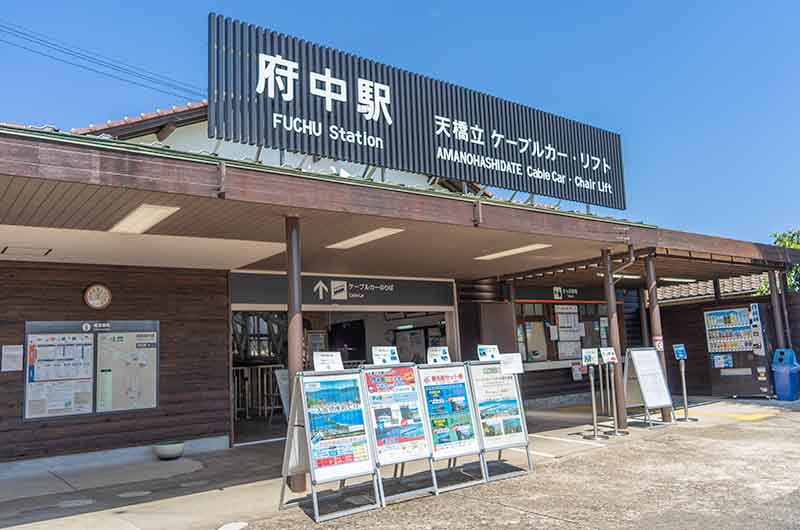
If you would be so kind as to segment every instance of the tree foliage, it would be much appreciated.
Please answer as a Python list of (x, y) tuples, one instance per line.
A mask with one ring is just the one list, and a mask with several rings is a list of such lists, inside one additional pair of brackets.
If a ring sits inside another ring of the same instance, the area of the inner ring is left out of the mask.
[[(773, 234), (774, 244), (783, 247), (796, 249), (800, 249), (800, 230), (787, 230), (789, 231), (775, 233)], [(789, 286), (789, 290), (795, 292), (800, 291), (800, 265), (796, 265), (787, 271), (787, 275)]]

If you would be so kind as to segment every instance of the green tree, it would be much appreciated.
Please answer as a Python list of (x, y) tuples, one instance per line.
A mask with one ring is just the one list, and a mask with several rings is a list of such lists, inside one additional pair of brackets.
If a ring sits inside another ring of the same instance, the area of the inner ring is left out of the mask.
[[(787, 230), (789, 231), (775, 233), (773, 234), (774, 244), (778, 246), (796, 249), (800, 249), (800, 230)], [(787, 276), (789, 285), (789, 290), (797, 292), (800, 291), (800, 265), (796, 265), (787, 272)]]

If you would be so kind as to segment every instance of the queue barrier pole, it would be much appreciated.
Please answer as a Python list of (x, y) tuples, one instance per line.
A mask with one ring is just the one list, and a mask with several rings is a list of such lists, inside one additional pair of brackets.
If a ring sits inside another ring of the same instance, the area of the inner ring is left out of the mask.
[(682, 392), (684, 404), (684, 418), (677, 418), (677, 421), (686, 422), (696, 422), (700, 419), (689, 416), (689, 411), (687, 390), (686, 381), (686, 376), (685, 359), (680, 359), (679, 361), (681, 377), (682, 388)]
[(593, 434), (589, 435), (584, 435), (584, 438), (588, 440), (601, 440), (608, 439), (608, 436), (599, 434), (598, 427), (598, 419), (596, 398), (594, 370), (594, 365), (588, 365), (591, 390), (592, 408)]

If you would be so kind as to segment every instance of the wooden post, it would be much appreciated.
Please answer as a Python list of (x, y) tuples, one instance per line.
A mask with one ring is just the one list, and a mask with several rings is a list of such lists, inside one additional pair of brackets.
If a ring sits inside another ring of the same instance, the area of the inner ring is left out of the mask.
[(781, 287), (781, 298), (784, 320), (786, 328), (786, 337), (788, 348), (793, 349), (792, 330), (792, 325), (789, 317), (788, 308), (788, 295), (789, 291), (787, 271), (779, 271), (779, 275)]
[[(604, 269), (604, 288), (609, 324), (608, 332), (609, 336), (609, 345), (614, 348), (619, 358), (622, 358), (618, 311), (613, 274), (613, 261), (609, 249), (603, 249), (602, 258)], [(616, 397), (616, 414), (618, 421), (618, 429), (627, 429), (627, 407), (624, 394), (624, 386), (622, 364), (618, 362), (614, 364), (613, 374)]]
[(713, 285), (714, 295), (715, 301), (720, 301), (722, 298), (720, 279), (717, 278), (713, 280)]
[[(659, 353), (665, 379), (668, 385), (668, 380), (666, 366), (666, 359), (664, 351), (664, 342), (657, 288), (658, 288), (655, 264), (655, 257), (651, 255), (646, 257), (646, 280), (649, 302), (650, 327), (651, 335), (651, 343)], [(667, 422), (673, 421), (670, 408), (661, 408), (662, 421)]]
[(777, 271), (769, 271), (768, 275), (770, 291), (771, 305), (777, 343), (777, 347), (780, 349), (787, 347), (786, 340), (786, 336), (783, 321), (782, 312), (782, 308), (780, 304), (778, 290), (778, 284), (776, 276)]
[[(298, 217), (285, 217), (288, 293), (288, 304), (287, 308), (288, 328), (287, 338), (288, 348), (288, 367), (290, 387), (290, 395), (293, 395), (297, 372), (303, 371), (303, 332), (301, 303), (302, 299), (301, 282), (301, 262), (300, 223)], [(296, 492), (305, 491), (306, 485), (305, 475), (295, 475), (288, 478), (288, 484), (291, 491)]]
[(641, 326), (642, 346), (646, 347), (651, 345), (650, 342), (650, 335), (647, 311), (647, 301), (644, 289), (639, 289), (640, 319)]

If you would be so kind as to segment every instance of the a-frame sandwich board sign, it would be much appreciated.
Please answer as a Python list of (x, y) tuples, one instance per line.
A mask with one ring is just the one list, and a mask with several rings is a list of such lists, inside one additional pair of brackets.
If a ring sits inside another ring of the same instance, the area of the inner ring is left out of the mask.
[[(437, 482), (432, 457), (429, 426), (426, 412), (420, 389), (420, 380), (414, 363), (399, 363), (391, 365), (368, 365), (362, 367), (366, 394), (366, 404), (370, 425), (369, 431), (374, 453), (382, 502), (384, 506), (389, 502), (397, 501), (428, 494), (437, 494)], [(431, 476), (431, 486), (386, 496), (382, 468), (427, 459)]]
[(433, 461), (448, 459), (448, 469), (452, 470), (458, 457), (475, 455), (480, 458), (481, 477), (477, 478), (467, 475), (473, 480), (444, 487), (437, 485), (437, 492), (448, 491), (486, 482), (485, 467), (477, 432), (478, 426), (473, 405), (469, 379), (463, 362), (432, 365), (419, 365), (417, 369), (420, 377), (427, 417), (430, 426), (431, 438), (431, 451)]
[(662, 421), (653, 420), (650, 410), (666, 408), (671, 409), (674, 417), (674, 407), (659, 353), (655, 348), (646, 347), (644, 348), (628, 348), (624, 366), (624, 394), (627, 408), (641, 404), (644, 409), (644, 421), (639, 417), (632, 416), (632, 420), (645, 422), (650, 426), (658, 425), (662, 426), (669, 424)]
[[(314, 518), (316, 523), (381, 507), (375, 461), (367, 430), (364, 411), (364, 394), (360, 369), (326, 372), (300, 372), (297, 376), (292, 393), (291, 405), (282, 472), (283, 480), (279, 508), (299, 504), (298, 499), (285, 504), (286, 480), (289, 476), (306, 473), (310, 475)], [(373, 483), (374, 503), (320, 515), (319, 510), (318, 485), (338, 481), (342, 488), (347, 478), (370, 475)]]
[[(525, 412), (517, 375), (510, 373), (504, 373), (500, 361), (469, 361), (467, 365), (476, 417), (480, 426), (478, 430), (487, 481), (503, 479), (529, 473), (533, 468)], [(494, 477), (490, 475), (487, 461), (489, 452), (498, 451), (498, 459), (502, 459), (502, 450), (513, 448), (523, 448), (527, 456), (527, 469), (508, 472)]]

